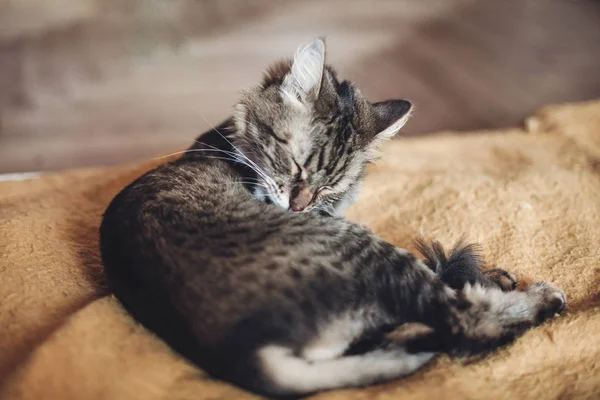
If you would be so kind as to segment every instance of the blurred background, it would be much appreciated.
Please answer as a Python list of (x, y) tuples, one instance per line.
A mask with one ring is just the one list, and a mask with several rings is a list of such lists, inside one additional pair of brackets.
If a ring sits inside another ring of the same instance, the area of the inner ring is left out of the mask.
[(530, 113), (544, 104), (600, 98), (600, 1), (590, 0), (95, 0), (0, 0), (0, 173), (49, 170), (133, 162), (186, 148), (195, 137), (228, 116), (241, 88), (257, 83), (268, 63), (291, 54), (300, 43), (321, 35), (327, 35), (329, 61), (337, 68), (342, 78), (352, 79), (373, 101), (400, 96), (414, 101), (417, 112), (402, 132), (406, 136), (445, 130), (485, 129), (518, 125)]

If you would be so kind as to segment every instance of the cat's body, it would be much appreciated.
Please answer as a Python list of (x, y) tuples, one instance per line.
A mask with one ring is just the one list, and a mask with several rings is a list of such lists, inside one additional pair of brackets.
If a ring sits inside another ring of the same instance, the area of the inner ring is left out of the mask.
[[(363, 385), (410, 374), (440, 351), (468, 355), (492, 349), (565, 307), (564, 294), (546, 283), (535, 285), (523, 292), (501, 290), (481, 273), (468, 246), (449, 259), (435, 251), (427, 253), (427, 265), (403, 250), (381, 240), (365, 228), (334, 215), (344, 210), (355, 197), (358, 183), (378, 141), (394, 134), (407, 119), (408, 102), (368, 103), (347, 82), (338, 83), (333, 72), (324, 68), (324, 42), (316, 41), (300, 50), (293, 64), (280, 64), (272, 71), (258, 92), (250, 93), (236, 109), (235, 117), (201, 138), (184, 157), (147, 173), (123, 190), (108, 207), (101, 228), (101, 251), (109, 283), (115, 294), (136, 318), (185, 356), (220, 377), (262, 394), (302, 394), (339, 387)], [(461, 291), (455, 291), (437, 276), (449, 273), (447, 268), (456, 268), (457, 275), (445, 281)], [(419, 324), (396, 332), (390, 329), (411, 321)], [(377, 339), (357, 352), (368, 337)], [(312, 132), (313, 137), (299, 136), (302, 129)], [(482, 285), (461, 287), (468, 281)]]

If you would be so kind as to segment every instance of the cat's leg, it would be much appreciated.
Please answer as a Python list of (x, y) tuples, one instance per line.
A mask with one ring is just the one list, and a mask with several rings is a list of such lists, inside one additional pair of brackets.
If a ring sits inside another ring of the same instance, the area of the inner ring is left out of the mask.
[[(233, 355), (237, 358), (227, 365), (237, 365), (236, 369), (227, 368), (227, 372), (237, 374), (228, 378), (249, 389), (268, 396), (304, 395), (319, 391), (347, 387), (356, 387), (409, 375), (427, 362), (434, 356), (434, 352), (412, 352), (406, 348), (413, 342), (432, 334), (432, 329), (418, 323), (406, 324), (392, 332), (386, 333), (385, 342), (361, 354), (351, 354), (347, 351), (368, 332), (381, 330), (387, 318), (387, 314), (369, 312), (363, 309), (323, 316), (317, 325), (318, 329), (305, 336), (302, 327), (296, 327), (296, 339), (280, 341), (262, 341), (252, 348), (243, 346)], [(234, 340), (241, 344), (247, 335), (240, 333), (240, 340)], [(226, 348), (231, 351), (232, 346)]]
[(428, 306), (432, 313), (437, 313), (437, 317), (431, 318), (426, 308), (423, 315), (426, 322), (434, 327), (438, 336), (444, 343), (444, 351), (459, 355), (470, 355), (488, 351), (512, 341), (525, 330), (538, 325), (547, 319), (563, 311), (566, 304), (566, 298), (563, 292), (546, 282), (540, 282), (523, 291), (513, 291), (505, 292), (498, 288), (466, 285), (462, 291), (456, 292), (443, 289), (433, 296)]
[(409, 352), (404, 346), (406, 340), (413, 339), (422, 332), (428, 334), (431, 330), (424, 329), (416, 333), (410, 329), (412, 332), (399, 333), (385, 344), (371, 351), (361, 354), (345, 355), (338, 351), (341, 346), (334, 346), (329, 353), (319, 352), (317, 359), (308, 359), (300, 354), (296, 354), (291, 348), (275, 345), (267, 345), (261, 348), (257, 353), (258, 364), (261, 369), (262, 381), (266, 383), (263, 389), (272, 395), (304, 395), (319, 391), (339, 388), (363, 386), (409, 375), (421, 367), (433, 358), (436, 353), (432, 352)]
[[(540, 324), (546, 319), (564, 310), (566, 302), (565, 294), (560, 290), (545, 282), (536, 284), (523, 291), (504, 291), (497, 285), (485, 285), (477, 282), (473, 285), (469, 283), (464, 284), (462, 289), (456, 289), (445, 283), (442, 277), (436, 274), (436, 270), (402, 250), (396, 248), (392, 250), (380, 243), (382, 264), (373, 269), (360, 270), (364, 287), (374, 286), (380, 309), (385, 310), (399, 323), (412, 321), (422, 323), (433, 328), (438, 340), (438, 347), (430, 347), (437, 344), (429, 340), (422, 343), (426, 346), (422, 348), (417, 347), (415, 351), (445, 351), (457, 354), (473, 354), (490, 350), (514, 340), (524, 330)], [(463, 266), (468, 270), (474, 271), (477, 264), (473, 266), (471, 257), (462, 257), (458, 254), (454, 259), (453, 266), (460, 271)]]

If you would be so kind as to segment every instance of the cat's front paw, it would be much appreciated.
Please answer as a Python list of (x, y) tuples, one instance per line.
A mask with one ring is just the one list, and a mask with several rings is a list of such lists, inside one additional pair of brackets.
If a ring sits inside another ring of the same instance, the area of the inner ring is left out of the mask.
[(538, 282), (528, 288), (526, 292), (535, 299), (538, 306), (537, 316), (536, 317), (538, 322), (540, 323), (564, 311), (566, 304), (566, 296), (564, 292), (547, 282)]
[(498, 286), (501, 290), (505, 292), (515, 290), (517, 282), (517, 277), (502, 269), (498, 268), (493, 268), (491, 269), (487, 269), (482, 271), (484, 276), (491, 282)]

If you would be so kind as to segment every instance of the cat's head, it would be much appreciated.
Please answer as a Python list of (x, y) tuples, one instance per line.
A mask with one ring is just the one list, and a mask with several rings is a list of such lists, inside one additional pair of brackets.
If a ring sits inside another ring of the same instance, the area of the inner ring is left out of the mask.
[(293, 59), (280, 62), (270, 67), (261, 85), (246, 91), (235, 108), (234, 117), (237, 132), (232, 137), (235, 145), (260, 171), (257, 177), (260, 182), (255, 192), (257, 198), (269, 201), (285, 209), (296, 212), (319, 211), (331, 214), (340, 214), (354, 201), (367, 164), (375, 158), (378, 145), (395, 135), (405, 123), (412, 105), (406, 100), (391, 100), (372, 104), (348, 81), (338, 81), (335, 71), (325, 63), (325, 43), (323, 39), (317, 39), (298, 48)]

